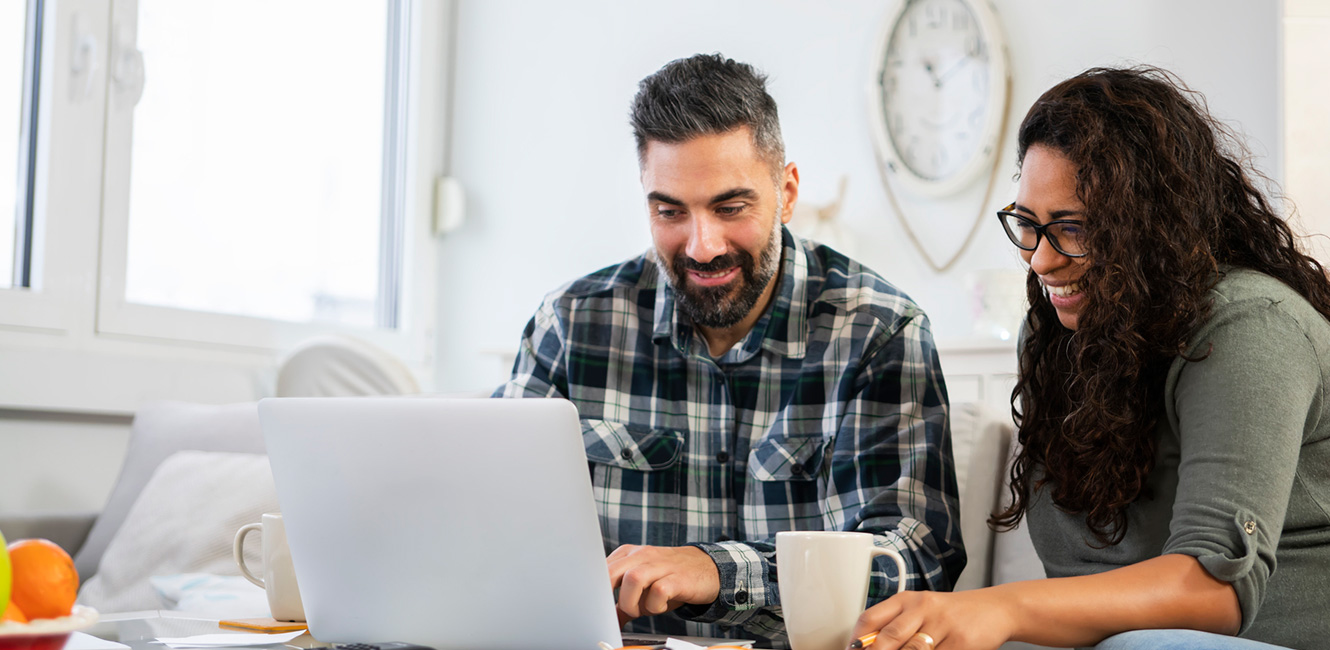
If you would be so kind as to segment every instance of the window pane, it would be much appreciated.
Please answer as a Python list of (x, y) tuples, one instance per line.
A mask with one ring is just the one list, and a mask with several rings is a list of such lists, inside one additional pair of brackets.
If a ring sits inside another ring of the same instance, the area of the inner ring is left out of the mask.
[(0, 287), (8, 287), (14, 284), (15, 234), (19, 211), (18, 198), (18, 163), (21, 155), (26, 155), (26, 148), (21, 149), (19, 144), (23, 101), (23, 69), (26, 38), (26, 3), (15, 0), (0, 2)]
[(318, 321), (374, 326), (378, 281), (388, 13), (384, 2), (341, 2), (332, 10), (325, 0), (217, 0), (182, 3), (174, 0), (139, 0), (138, 44), (145, 60), (145, 90), (134, 116), (126, 296), (129, 302), (297, 321)]

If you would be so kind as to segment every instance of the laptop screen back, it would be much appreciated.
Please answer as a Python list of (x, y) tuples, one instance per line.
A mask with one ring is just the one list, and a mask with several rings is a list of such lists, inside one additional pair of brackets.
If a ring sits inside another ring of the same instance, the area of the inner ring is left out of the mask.
[(439, 648), (587, 650), (602, 640), (618, 646), (620, 639), (577, 413), (568, 401), (529, 399), (277, 398), (259, 402), (260, 418), (311, 634), (324, 643), (407, 641)]

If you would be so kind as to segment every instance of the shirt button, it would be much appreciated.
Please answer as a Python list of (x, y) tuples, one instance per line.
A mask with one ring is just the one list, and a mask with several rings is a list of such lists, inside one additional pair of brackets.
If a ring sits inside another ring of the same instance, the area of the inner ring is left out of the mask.
[(721, 451), (716, 454), (716, 461), (721, 464), (727, 463), (730, 459), (730, 455), (725, 451)]
[(1244, 529), (1246, 533), (1250, 535), (1255, 533), (1256, 529), (1256, 525), (1254, 521), (1247, 521), (1244, 525)]
[(791, 471), (793, 475), (799, 476), (804, 474), (805, 469), (802, 464), (796, 463), (791, 467)]
[(633, 454), (631, 449), (625, 448), (621, 452), (621, 458), (624, 460), (629, 461), (633, 460)]
[(734, 598), (736, 604), (744, 604), (748, 602), (748, 593), (745, 591), (736, 591)]

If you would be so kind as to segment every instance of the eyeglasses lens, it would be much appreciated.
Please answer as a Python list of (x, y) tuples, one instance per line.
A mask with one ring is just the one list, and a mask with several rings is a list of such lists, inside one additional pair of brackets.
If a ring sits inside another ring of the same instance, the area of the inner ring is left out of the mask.
[(1040, 232), (1051, 240), (1054, 248), (1065, 255), (1080, 256), (1085, 254), (1084, 241), (1084, 229), (1081, 224), (1073, 222), (1059, 223), (1055, 222), (1041, 228), (1033, 221), (1015, 214), (1001, 213), (1003, 226), (1011, 241), (1018, 247), (1028, 251), (1036, 249), (1040, 236)]
[(1085, 251), (1083, 244), (1084, 229), (1081, 225), (1072, 223), (1051, 224), (1046, 230), (1046, 236), (1052, 239), (1055, 245), (1063, 254), (1074, 256), (1083, 255)]
[(1004, 228), (1012, 242), (1017, 246), (1026, 250), (1033, 250), (1036, 246), (1038, 238), (1038, 232), (1033, 223), (1014, 214), (1002, 214)]

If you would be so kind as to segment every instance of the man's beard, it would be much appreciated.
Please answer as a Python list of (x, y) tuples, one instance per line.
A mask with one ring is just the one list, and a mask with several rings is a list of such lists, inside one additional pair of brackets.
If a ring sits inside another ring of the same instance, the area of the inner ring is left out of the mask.
[[(680, 253), (668, 265), (657, 253), (656, 264), (674, 290), (676, 307), (695, 325), (715, 329), (728, 328), (742, 321), (754, 308), (779, 268), (782, 249), (781, 222), (778, 210), (769, 241), (757, 260), (746, 250), (739, 250), (717, 257), (706, 263), (701, 263)], [(740, 272), (739, 277), (725, 285), (710, 287), (691, 286), (686, 279), (688, 270), (708, 273), (738, 266)]]

